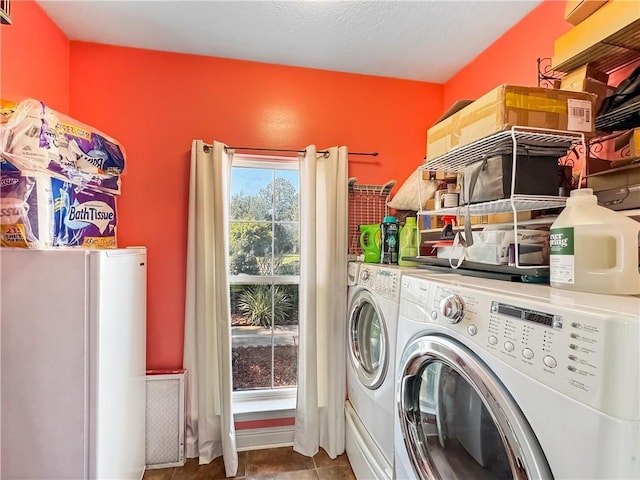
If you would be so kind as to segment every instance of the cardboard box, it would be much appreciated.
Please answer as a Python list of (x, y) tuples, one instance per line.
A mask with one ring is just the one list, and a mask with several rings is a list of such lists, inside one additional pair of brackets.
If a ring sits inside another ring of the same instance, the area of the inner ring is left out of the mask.
[(436, 171), (422, 170), (422, 180), (450, 180), (457, 179), (457, 172)]
[[(614, 168), (632, 163), (636, 160), (640, 158), (640, 128), (634, 128), (615, 138), (613, 145), (614, 151), (611, 152), (604, 149), (600, 154), (604, 153), (607, 158), (611, 158), (611, 167)], [(603, 144), (610, 149), (613, 142), (609, 141)]]
[[(556, 39), (554, 43), (554, 53), (551, 63), (552, 70), (565, 71), (572, 70), (594, 58), (627, 55), (636, 56), (632, 48), (628, 50), (617, 47), (623, 40), (617, 38), (616, 34), (627, 33), (632, 34), (640, 24), (640, 7), (637, 1), (617, 0), (611, 0), (596, 11), (582, 22)], [(603, 58), (608, 62), (612, 62), (612, 58)], [(622, 64), (616, 61), (613, 63)]]
[(588, 156), (586, 162), (586, 174), (587, 176), (604, 171), (610, 170), (612, 167), (611, 161), (593, 157)]
[(577, 25), (586, 19), (590, 16), (607, 2), (607, 0), (567, 0), (565, 10), (565, 20), (573, 25)]
[[(505, 223), (513, 223), (513, 215), (512, 211), (507, 213), (491, 214), (488, 215), (488, 222), (486, 222), (490, 224)], [(531, 220), (532, 215), (530, 211), (521, 211), (516, 214), (517, 221)]]
[[(488, 216), (486, 215), (478, 215), (474, 216), (470, 216), (470, 224), (473, 225), (477, 225), (488, 224)], [(462, 226), (461, 227), (465, 225), (465, 217), (462, 210), (459, 219), (459, 226)]]
[(563, 77), (561, 79), (561, 89), (572, 91), (580, 91), (573, 88), (584, 80), (590, 78), (607, 84), (609, 76), (608, 73), (601, 71), (591, 64), (586, 64), (568, 73)]
[(507, 85), (501, 85), (443, 121), (430, 128), (427, 134), (427, 162), (454, 149), (495, 133), (509, 129), (513, 126), (525, 126), (549, 129), (582, 131), (591, 135), (594, 131), (594, 113), (595, 95), (589, 93), (573, 92), (535, 87), (527, 87)]
[(579, 92), (588, 92), (596, 95), (594, 110), (597, 113), (603, 100), (607, 95), (607, 84), (598, 80), (591, 78), (585, 78), (581, 80), (575, 80), (571, 83), (567, 82), (562, 87), (563, 90)]
[[(438, 215), (418, 215), (419, 229), (422, 230), (433, 229), (441, 227), (443, 226), (441, 219)], [(430, 198), (425, 203), (425, 211), (433, 211), (435, 208), (434, 198)]]
[(605, 190), (622, 187), (627, 187), (640, 183), (640, 164), (634, 164), (611, 169), (587, 176), (587, 187), (597, 191)]
[(630, 150), (630, 154), (631, 158), (635, 158), (640, 157), (640, 128), (635, 128), (632, 132), (631, 137), (629, 141)]
[[(478, 216), (471, 216), (471, 225), (482, 224), (513, 224), (513, 212), (508, 212), (506, 213), (491, 214)], [(516, 217), (518, 222), (532, 219), (532, 213), (529, 211), (517, 212)], [(465, 222), (463, 214), (465, 209), (461, 209), (460, 225), (464, 226)]]

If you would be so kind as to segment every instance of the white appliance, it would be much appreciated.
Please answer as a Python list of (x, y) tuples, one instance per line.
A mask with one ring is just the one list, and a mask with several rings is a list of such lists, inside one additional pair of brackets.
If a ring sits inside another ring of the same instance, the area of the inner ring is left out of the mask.
[[(403, 268), (363, 263), (359, 265), (356, 282), (348, 289), (348, 299), (347, 364), (348, 400), (345, 408), (347, 423), (346, 451), (357, 479), (391, 479), (393, 475), (393, 448), (394, 380), (393, 371), (396, 336), (396, 328), (400, 291), (400, 281)], [(350, 264), (349, 271), (356, 271), (355, 267)]]
[(640, 478), (640, 297), (607, 296), (569, 292), (540, 285), (520, 284), (450, 275), (403, 276), (398, 329), (395, 435), (396, 478), (554, 478), (559, 479)]
[(1, 456), (0, 475), (2, 479), (141, 479), (145, 466), (146, 263), (146, 250), (141, 248), (94, 251), (79, 249), (34, 250), (0, 249), (1, 339)]

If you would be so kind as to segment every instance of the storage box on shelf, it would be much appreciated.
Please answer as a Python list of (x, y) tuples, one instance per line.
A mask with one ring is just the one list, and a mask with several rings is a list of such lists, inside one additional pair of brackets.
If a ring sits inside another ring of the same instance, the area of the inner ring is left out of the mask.
[(591, 64), (587, 64), (568, 73), (560, 79), (560, 90), (579, 92), (588, 92), (596, 95), (594, 106), (594, 112), (598, 111), (601, 104), (608, 94), (608, 79), (609, 75), (605, 72), (600, 71)]
[(607, 0), (567, 0), (565, 10), (565, 20), (573, 25), (577, 25), (582, 22), (607, 3)]
[(551, 64), (552, 69), (559, 72), (569, 72), (587, 63), (592, 63), (597, 68), (605, 72), (610, 72), (619, 67), (629, 64), (637, 58), (640, 45), (640, 7), (637, 0), (611, 0), (579, 24), (557, 38), (554, 44), (554, 53)]
[[(512, 147), (513, 157), (511, 191), (509, 198), (449, 208), (442, 208), (431, 210), (422, 210), (417, 213), (418, 217), (440, 215), (448, 215), (457, 217), (512, 213), (516, 253), (518, 250), (518, 212), (563, 208), (567, 198), (558, 196), (528, 195), (516, 194), (516, 177), (518, 145), (524, 144), (531, 145), (553, 145), (567, 150), (576, 145), (581, 145), (585, 148), (585, 137), (584, 133), (554, 130), (538, 129), (527, 127), (514, 126), (509, 130), (491, 135), (466, 145), (453, 149), (442, 155), (430, 160), (420, 168), (424, 170), (440, 170), (460, 172), (468, 165), (482, 160), (485, 156), (505, 147)], [(516, 267), (526, 269), (530, 266), (521, 266), (518, 261), (519, 255), (515, 253)], [(424, 204), (421, 197), (420, 204)], [(425, 222), (419, 222), (422, 226)]]
[[(498, 132), (505, 132), (517, 125), (550, 131), (557, 130), (569, 130), (581, 132), (591, 136), (594, 132), (594, 105), (597, 97), (593, 94), (584, 92), (572, 92), (544, 88), (509, 85), (500, 85), (454, 114), (432, 126), (427, 133), (427, 147), (426, 156), (428, 163), (437, 158), (447, 156), (447, 153), (478, 141)], [(429, 168), (436, 171), (451, 171), (445, 168)]]

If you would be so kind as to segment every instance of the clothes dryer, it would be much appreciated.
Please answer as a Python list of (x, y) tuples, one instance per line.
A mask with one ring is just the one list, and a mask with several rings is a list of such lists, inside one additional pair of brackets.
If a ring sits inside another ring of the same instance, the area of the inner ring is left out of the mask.
[[(348, 399), (345, 408), (347, 427), (346, 451), (357, 479), (393, 479), (393, 420), (395, 411), (394, 392), (394, 373), (396, 329), (402, 272), (411, 269), (362, 263), (355, 283), (348, 290), (347, 365)], [(353, 272), (355, 268), (350, 266), (349, 270)]]
[(395, 466), (397, 479), (504, 478), (607, 479), (640, 478), (640, 297), (607, 296), (564, 291), (540, 285), (520, 284), (451, 275), (447, 276), (407, 275), (403, 276), (398, 326), (396, 367)]

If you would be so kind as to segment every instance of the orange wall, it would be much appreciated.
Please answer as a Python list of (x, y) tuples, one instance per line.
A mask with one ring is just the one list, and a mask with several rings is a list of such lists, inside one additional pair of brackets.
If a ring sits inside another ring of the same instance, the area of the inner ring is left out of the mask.
[(62, 31), (57, 27), (37, 3), (30, 1), (11, 1), (11, 16), (13, 24), (0, 26), (0, 97), (7, 99), (21, 99), (27, 97), (37, 98), (58, 111), (67, 113), (69, 104), (69, 67), (70, 45), (69, 41)]
[(553, 44), (556, 38), (568, 31), (571, 25), (564, 20), (565, 1), (545, 0), (529, 14), (445, 83), (444, 104), (446, 109), (459, 99), (475, 99), (499, 85), (503, 83), (530, 86), (537, 86), (537, 58), (551, 57), (553, 53)]
[(536, 84), (536, 57), (551, 55), (553, 40), (570, 27), (563, 19), (564, 2), (545, 1), (444, 85), (247, 62), (68, 41), (34, 1), (12, 2), (13, 26), (2, 26), (2, 95), (36, 96), (55, 108), (116, 137), (125, 146), (129, 160), (123, 178), (123, 193), (119, 200), (119, 242), (122, 246), (145, 245), (149, 248), (148, 321), (148, 368), (177, 368), (182, 366), (188, 161), (191, 139), (220, 140), (232, 145), (284, 148), (301, 148), (313, 142), (320, 148), (333, 145), (347, 145), (351, 151), (379, 151), (379, 158), (350, 156), (350, 176), (356, 176), (361, 184), (380, 184), (395, 178), (399, 185), (424, 157), (425, 132), (443, 110), (459, 98), (475, 98), (501, 83)]
[(443, 85), (215, 58), (109, 46), (71, 41), (70, 115), (117, 138), (126, 148), (128, 162), (123, 177), (123, 193), (118, 202), (120, 245), (146, 245), (148, 249), (148, 368), (174, 368), (182, 366), (189, 151), (192, 139), (219, 140), (230, 145), (298, 149), (314, 142), (319, 148), (346, 144), (350, 151), (381, 153), (377, 158), (353, 156), (349, 158), (349, 175), (357, 177), (360, 184), (380, 184), (394, 178), (400, 183), (424, 158), (425, 132), (442, 111)]

